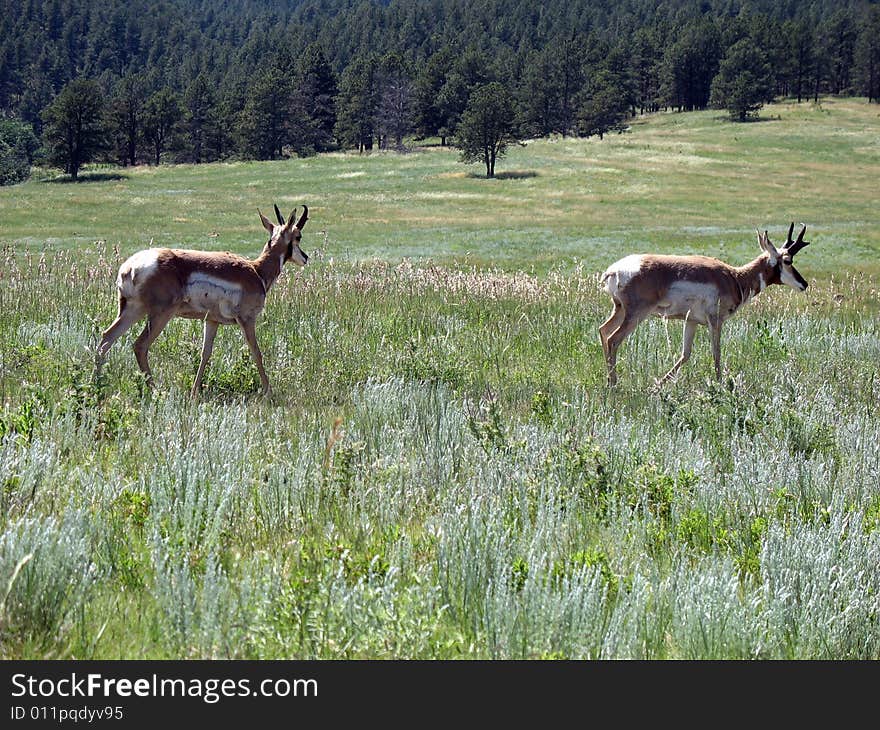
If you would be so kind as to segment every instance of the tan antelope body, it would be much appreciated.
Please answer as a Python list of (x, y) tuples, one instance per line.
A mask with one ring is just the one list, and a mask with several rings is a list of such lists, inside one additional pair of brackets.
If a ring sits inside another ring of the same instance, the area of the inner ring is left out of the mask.
[(810, 242), (803, 241), (804, 225), (796, 241), (792, 240), (793, 222), (785, 246), (778, 252), (770, 241), (767, 232), (757, 234), (763, 253), (745, 266), (735, 267), (711, 257), (638, 254), (627, 256), (611, 265), (603, 274), (602, 281), (614, 304), (614, 310), (599, 330), (608, 369), (608, 383), (613, 386), (617, 380), (616, 369), (617, 349), (645, 318), (651, 315), (684, 320), (684, 336), (681, 356), (660, 382), (670, 379), (690, 357), (697, 325), (706, 325), (710, 334), (716, 377), (721, 378), (720, 349), (720, 333), (724, 322), (769, 285), (784, 284), (801, 291), (807, 289), (807, 283), (792, 265), (792, 257)]
[(193, 396), (198, 394), (219, 324), (238, 324), (242, 330), (259, 373), (264, 392), (268, 391), (269, 385), (255, 331), (256, 320), (263, 309), (268, 291), (280, 274), (285, 263), (291, 260), (302, 267), (309, 259), (300, 247), (301, 231), (307, 220), (308, 207), (294, 225), (296, 210), (286, 223), (276, 205), (277, 226), (259, 212), (263, 226), (271, 236), (259, 256), (255, 261), (232, 253), (162, 248), (145, 249), (134, 254), (120, 265), (116, 283), (119, 296), (119, 315), (105, 332), (97, 349), (97, 364), (99, 369), (107, 353), (118, 338), (137, 322), (146, 317), (146, 326), (133, 345), (138, 365), (150, 384), (152, 376), (147, 357), (149, 348), (171, 319), (178, 317), (204, 320), (204, 333), (201, 361), (192, 390)]

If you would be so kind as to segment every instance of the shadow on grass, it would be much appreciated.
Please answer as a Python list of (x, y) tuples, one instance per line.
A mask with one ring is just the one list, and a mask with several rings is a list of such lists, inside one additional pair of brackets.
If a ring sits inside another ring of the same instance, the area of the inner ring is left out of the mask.
[(128, 180), (128, 175), (118, 172), (90, 172), (81, 174), (75, 179), (68, 175), (62, 175), (51, 178), (44, 179), (40, 182), (55, 184), (68, 184)]
[[(493, 179), (504, 180), (511, 180), (526, 179), (538, 177), (539, 172), (524, 170), (516, 170), (512, 171), (497, 172)], [(483, 179), (489, 179), (486, 175), (474, 172), (468, 174), (468, 178)]]
[(716, 116), (715, 121), (726, 122), (734, 124), (748, 124), (770, 122), (776, 122), (781, 121), (781, 115), (757, 116), (749, 116), (745, 119), (736, 118), (732, 119), (728, 114)]

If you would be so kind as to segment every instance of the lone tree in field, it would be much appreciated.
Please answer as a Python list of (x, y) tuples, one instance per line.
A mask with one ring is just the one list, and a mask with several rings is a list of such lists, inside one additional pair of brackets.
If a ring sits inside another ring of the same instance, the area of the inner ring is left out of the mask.
[(505, 154), (509, 144), (518, 142), (513, 133), (514, 111), (511, 96), (505, 87), (499, 82), (492, 82), (476, 88), (470, 96), (467, 107), (463, 113), (456, 131), (457, 146), (461, 149), (461, 160), (466, 163), (482, 161), (486, 168), (487, 178), (494, 178), (496, 161)]
[(756, 115), (766, 101), (772, 100), (774, 93), (774, 83), (772, 71), (761, 48), (757, 47), (752, 40), (747, 38), (739, 41), (730, 47), (720, 65), (718, 73), (712, 81), (710, 103), (712, 107), (727, 109), (731, 120), (743, 122)]
[(105, 105), (103, 96), (97, 82), (87, 79), (78, 79), (68, 83), (44, 112), (44, 141), (50, 164), (60, 167), (75, 180), (82, 166), (96, 157), (107, 146), (107, 136), (104, 115)]

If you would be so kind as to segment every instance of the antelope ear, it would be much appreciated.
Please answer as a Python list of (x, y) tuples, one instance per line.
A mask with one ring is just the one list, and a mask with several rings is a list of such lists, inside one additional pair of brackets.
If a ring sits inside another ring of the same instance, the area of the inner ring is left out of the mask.
[(768, 232), (766, 231), (762, 234), (757, 230), (759, 244), (764, 251), (768, 254), (771, 265), (775, 266), (779, 257), (779, 253), (769, 239)]
[(270, 234), (274, 233), (274, 229), (275, 227), (273, 223), (263, 215), (261, 211), (258, 208), (258, 212), (263, 226)]

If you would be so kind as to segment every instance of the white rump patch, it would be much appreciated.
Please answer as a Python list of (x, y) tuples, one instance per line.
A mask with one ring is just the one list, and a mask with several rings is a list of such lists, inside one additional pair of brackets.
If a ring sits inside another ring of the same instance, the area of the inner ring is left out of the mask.
[(237, 317), (242, 297), (242, 288), (240, 284), (208, 274), (200, 272), (194, 272), (188, 277), (185, 293), (185, 299), (193, 310), (209, 313), (219, 314), (222, 318), (233, 320)]
[(135, 253), (131, 256), (121, 265), (117, 278), (117, 287), (122, 295), (129, 299), (134, 295), (138, 285), (155, 273), (158, 269), (158, 249), (146, 249)]
[(637, 254), (633, 254), (625, 257), (612, 264), (605, 272), (603, 278), (606, 291), (613, 296), (616, 296), (617, 291), (628, 283), (642, 268), (643, 255)]

